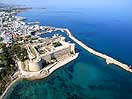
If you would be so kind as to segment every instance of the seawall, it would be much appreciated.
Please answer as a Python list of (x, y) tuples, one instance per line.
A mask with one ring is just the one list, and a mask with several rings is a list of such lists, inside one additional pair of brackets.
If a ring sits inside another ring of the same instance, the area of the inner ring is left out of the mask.
[[(122, 68), (127, 71), (132, 73), (132, 69), (130, 69), (130, 67), (128, 65), (121, 62), (107, 55), (94, 50), (94, 49), (91, 48), (86, 45), (74, 37), (70, 31), (68, 30), (70, 29), (63, 29), (62, 27), (61, 32), (62, 30), (65, 31), (70, 38), (82, 47), (89, 52), (95, 55), (104, 59), (105, 59), (107, 64), (113, 64), (118, 66)], [(58, 29), (60, 29), (59, 27)]]
[(16, 78), (15, 80), (10, 83), (10, 84), (3, 93), (0, 97), (0, 99), (5, 99), (5, 97), (10, 90), (11, 86), (12, 88), (14, 84), (22, 78)]

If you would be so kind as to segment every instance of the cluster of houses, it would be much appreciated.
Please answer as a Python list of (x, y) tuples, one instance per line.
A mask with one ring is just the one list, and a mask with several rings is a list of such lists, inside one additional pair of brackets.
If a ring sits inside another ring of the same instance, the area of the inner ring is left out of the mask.
[[(46, 26), (40, 26), (37, 24), (31, 23), (29, 24), (23, 21), (26, 18), (17, 16), (15, 12), (6, 12), (2, 11), (4, 12), (0, 12), (0, 36), (2, 39), (2, 41), (0, 42), (7, 44), (7, 46), (13, 43), (15, 43), (15, 39), (18, 37), (21, 37), (21, 41), (17, 42), (20, 43), (23, 41), (23, 43), (24, 47), (27, 51), (29, 59), (27, 61), (23, 70), (28, 71), (38, 71), (49, 64), (53, 63), (57, 61), (61, 61), (64, 59), (69, 57), (70, 56), (75, 54), (75, 45), (71, 43), (65, 41), (65, 37), (58, 35), (56, 35), (50, 38), (41, 38), (35, 35), (44, 32), (42, 33), (47, 33), (55, 30), (55, 28)], [(29, 42), (28, 43), (25, 43), (24, 40), (27, 36), (28, 37), (27, 41)], [(31, 43), (28, 41), (31, 39), (33, 39)], [(37, 38), (35, 39), (32, 38)]]
[(32, 25), (25, 22), (22, 20), (25, 20), (25, 17), (16, 16), (16, 12), (12, 11), (13, 12), (7, 12), (4, 11), (0, 12), (0, 36), (3, 40), (2, 41), (3, 43), (7, 43), (8, 44), (13, 43), (14, 36), (15, 38), (18, 34), (20, 36), (24, 36), (31, 35), (33, 33), (38, 33), (42, 31), (43, 31), (47, 32), (51, 30), (50, 27), (44, 26), (39, 26), (38, 24), (34, 24)]

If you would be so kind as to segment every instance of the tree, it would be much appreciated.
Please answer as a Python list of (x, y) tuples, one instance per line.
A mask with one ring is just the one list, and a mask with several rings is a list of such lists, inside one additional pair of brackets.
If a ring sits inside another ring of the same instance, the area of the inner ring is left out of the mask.
[(19, 50), (16, 54), (18, 58), (22, 61), (24, 61), (28, 59), (28, 54), (26, 49), (25, 48), (21, 48), (21, 50)]
[(2, 39), (4, 38), (0, 37), (0, 42), (4, 40)]

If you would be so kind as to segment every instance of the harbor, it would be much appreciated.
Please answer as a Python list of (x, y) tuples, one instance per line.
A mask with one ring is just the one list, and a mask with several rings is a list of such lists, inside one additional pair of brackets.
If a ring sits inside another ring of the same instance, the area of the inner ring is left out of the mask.
[[(2, 82), (0, 82), (1, 88), (2, 88), (1, 93), (1, 98), (3, 99), (5, 95), (10, 88), (14, 83), (20, 79), (24, 79), (33, 80), (42, 79), (48, 76), (53, 72), (59, 68), (65, 65), (74, 60), (78, 57), (79, 53), (75, 51), (75, 44), (73, 43), (67, 42), (66, 37), (61, 35), (56, 34), (50, 37), (45, 37), (41, 38), (41, 37), (37, 35), (41, 34), (45, 34), (50, 33), (56, 29), (49, 26), (41, 26), (37, 24), (39, 22), (30, 22), (30, 24), (28, 24), (23, 20), (27, 19), (24, 17), (16, 16), (17, 11), (11, 10), (10, 12), (6, 11), (4, 11), (0, 12), (0, 16), (1, 16), (0, 20), (1, 34), (0, 33), (1, 41), (1, 46), (0, 50), (1, 50), (0, 54), (2, 58), (1, 57), (1, 65), (0, 70), (2, 77)], [(9, 65), (2, 63), (5, 58), (9, 57), (11, 55), (10, 59), (8, 58), (6, 62), (10, 64), (7, 64)], [(7, 73), (6, 69), (10, 70)]]
[[(28, 0), (27, 2), (22, 0), (2, 0), (1, 2), (11, 5), (13, 4), (13, 8), (7, 6), (9, 8), (6, 10), (1, 10), (0, 13), (1, 46), (0, 49), (0, 69), (1, 73), (0, 88), (0, 97), (3, 93), (2, 99), (132, 99), (132, 75), (131, 71), (132, 67), (132, 48), (131, 44), (132, 40), (132, 27), (132, 20), (131, 7), (132, 1), (130, 0), (125, 1), (121, 0), (114, 1), (110, 0), (107, 1), (103, 0), (100, 1), (96, 0), (89, 1), (89, 0), (82, 1), (80, 0), (72, 0), (74, 1), (66, 0), (53, 1), (35, 0)], [(14, 8), (17, 3), (21, 8)], [(32, 8), (30, 9), (22, 9), (25, 7)]]
[[(101, 57), (102, 58), (105, 59), (107, 64), (113, 64), (120, 67), (123, 69), (129, 72), (131, 72), (132, 73), (132, 69), (130, 68), (131, 66), (128, 66), (127, 64), (125, 64), (119, 61), (118, 61), (115, 59), (105, 54), (102, 54), (102, 53), (95, 51), (95, 50), (87, 46), (88, 46), (83, 43), (74, 37), (70, 31), (69, 31), (69, 29), (61, 29), (61, 30), (65, 31), (70, 38), (82, 47), (89, 52), (99, 57)], [(60, 29), (60, 28), (59, 28)]]

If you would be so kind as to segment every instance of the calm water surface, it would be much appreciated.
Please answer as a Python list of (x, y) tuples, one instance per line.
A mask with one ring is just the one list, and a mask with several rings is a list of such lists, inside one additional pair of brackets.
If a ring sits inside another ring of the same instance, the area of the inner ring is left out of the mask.
[(58, 8), (54, 9), (50, 8), (48, 9), (35, 9), (19, 14), (19, 15), (27, 17), (27, 21), (37, 21), (41, 22), (41, 25), (46, 25), (58, 27), (62, 27), (69, 28), (76, 37), (82, 41), (87, 45), (103, 53), (105, 53), (119, 60), (124, 63), (127, 63), (128, 65), (132, 65), (132, 43), (131, 45), (132, 39), (132, 15), (130, 10), (127, 10), (130, 8), (126, 8), (124, 9), (129, 11), (120, 11), (117, 9), (111, 11), (111, 10), (108, 12), (104, 10), (97, 10), (90, 8), (75, 8), (71, 9), (67, 8), (67, 9)]
[[(112, 65), (106, 65), (105, 61), (102, 59), (90, 54), (79, 46), (75, 45), (80, 53), (79, 57), (74, 61), (68, 64), (57, 70), (50, 76), (42, 80), (32, 81), (23, 80), (18, 82), (13, 89), (6, 98), (9, 99), (132, 99), (131, 93), (132, 91), (132, 74), (129, 73), (116, 66)], [(127, 64), (132, 65), (132, 43), (131, 45), (132, 39), (132, 15), (131, 10), (132, 5), (123, 7), (121, 9), (117, 7), (107, 9), (101, 8), (97, 9), (91, 6), (86, 8), (49, 8), (45, 9), (35, 8), (26, 12), (18, 14), (22, 16), (27, 17), (27, 21), (37, 21), (41, 22), (41, 25), (48, 25), (58, 27), (64, 27), (69, 28), (76, 37), (87, 45), (103, 53), (105, 53)]]
[(45, 79), (42, 80), (32, 81), (23, 80), (17, 83), (6, 99), (132, 99), (131, 93), (132, 89), (132, 75), (119, 68), (115, 66), (111, 65), (106, 65), (104, 61), (105, 60), (103, 60), (92, 55), (88, 53), (84, 50), (82, 48), (78, 47), (80, 52), (80, 54), (78, 58), (74, 61), (68, 64), (54, 72), (53, 74)]

